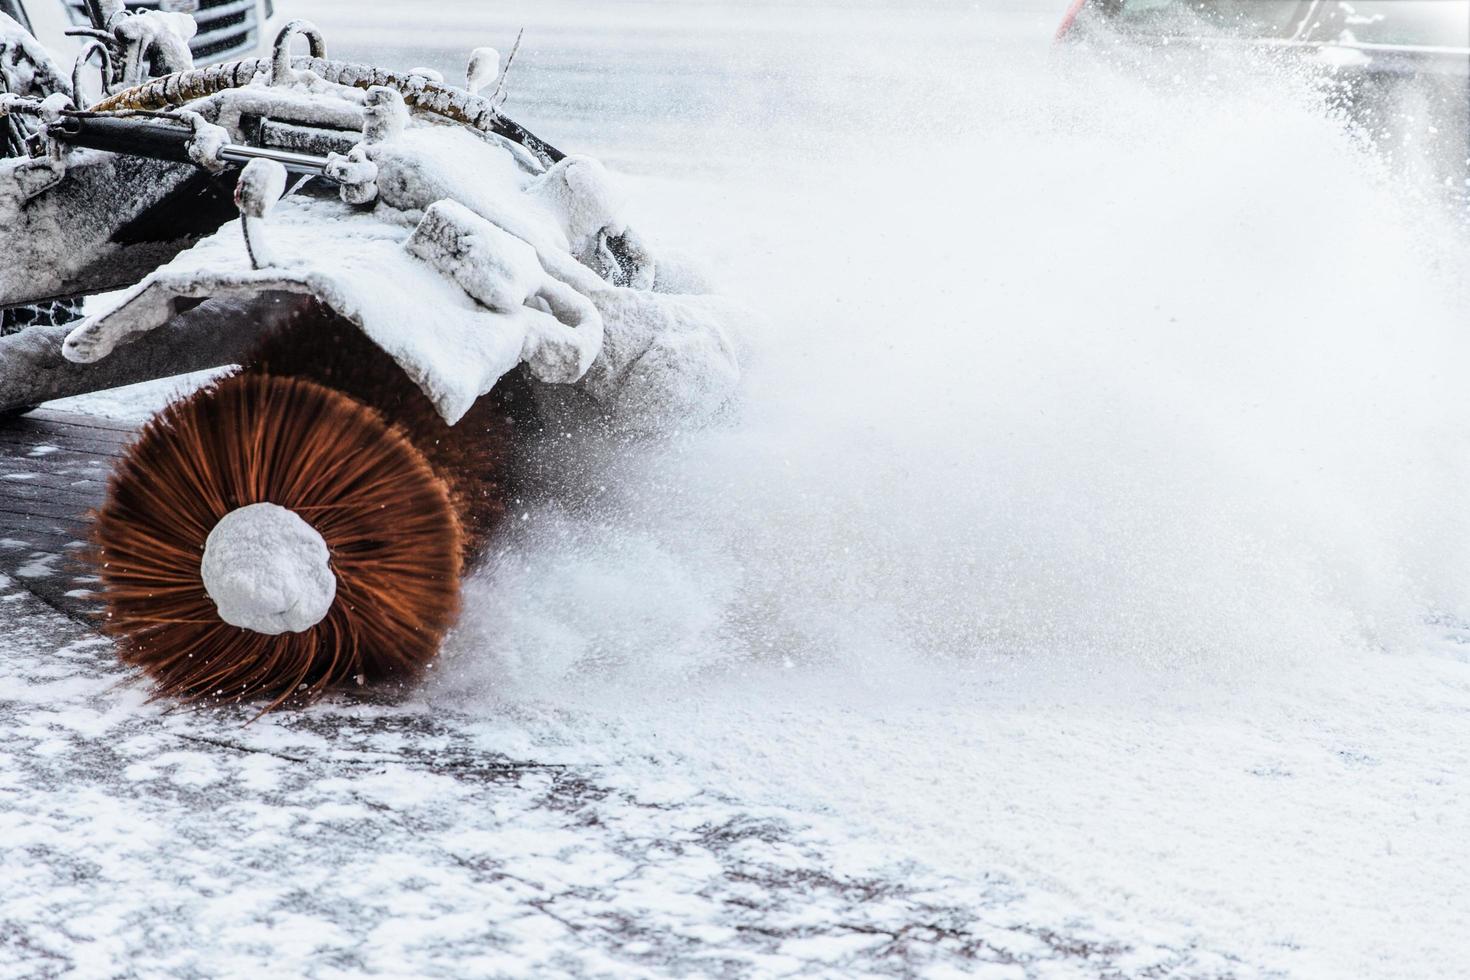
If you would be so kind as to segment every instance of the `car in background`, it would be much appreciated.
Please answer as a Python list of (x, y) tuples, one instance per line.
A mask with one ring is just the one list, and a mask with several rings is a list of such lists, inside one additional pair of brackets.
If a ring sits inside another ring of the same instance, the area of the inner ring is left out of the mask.
[(1182, 49), (1242, 45), (1269, 52), (1321, 71), (1333, 104), (1343, 109), (1388, 155), (1405, 164), (1410, 156), (1437, 181), (1451, 185), (1463, 199), (1470, 174), (1470, 0), (1071, 0), (1057, 31), (1058, 41), (1069, 42), (1120, 38), (1145, 45), (1168, 44), (1173, 54)]

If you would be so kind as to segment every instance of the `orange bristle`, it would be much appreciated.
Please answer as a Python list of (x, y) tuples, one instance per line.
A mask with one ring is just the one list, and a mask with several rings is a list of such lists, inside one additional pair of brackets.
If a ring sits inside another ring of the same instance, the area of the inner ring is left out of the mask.
[[(289, 702), (310, 702), (344, 679), (414, 678), (433, 656), (456, 615), (465, 540), (449, 487), (402, 430), (348, 395), (307, 380), (250, 371), (223, 380), (165, 409), (148, 424), (117, 468), (95, 526), (95, 546), (107, 608), (106, 630), (117, 639), (123, 660), (144, 669), (157, 683), (157, 696), (222, 700), (271, 699), (266, 711)], [(295, 510), (326, 542), (338, 592), (325, 618), (304, 632), (267, 635), (225, 624), (204, 587), (199, 569), (206, 537), (223, 516), (236, 508), (263, 501)]]
[(521, 371), (506, 376), (452, 427), (445, 422), (431, 402), (396, 362), (367, 338), (357, 326), (316, 301), (310, 301), (259, 345), (248, 369), (278, 376), (302, 377), (339, 391), (375, 409), (394, 424), (419, 451), (448, 486), (464, 530), (467, 564), (477, 558), (505, 512), (516, 431), (535, 425), (529, 389)]

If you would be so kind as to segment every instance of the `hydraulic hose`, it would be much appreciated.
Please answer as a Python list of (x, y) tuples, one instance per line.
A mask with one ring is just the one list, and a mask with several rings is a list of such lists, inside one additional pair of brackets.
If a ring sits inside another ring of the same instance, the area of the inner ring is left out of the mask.
[[(520, 144), (549, 167), (566, 155), (499, 112), (489, 100), (466, 91), (430, 81), (422, 76), (396, 73), (363, 64), (303, 56), (291, 59), (292, 69), (310, 71), (328, 82), (365, 89), (382, 85), (399, 91), (409, 109), (433, 114), (481, 132), (491, 133)], [(175, 107), (230, 89), (244, 87), (262, 73), (272, 73), (272, 58), (259, 58), (226, 63), (172, 73), (116, 93), (91, 107), (94, 112), (133, 110), (154, 111)]]

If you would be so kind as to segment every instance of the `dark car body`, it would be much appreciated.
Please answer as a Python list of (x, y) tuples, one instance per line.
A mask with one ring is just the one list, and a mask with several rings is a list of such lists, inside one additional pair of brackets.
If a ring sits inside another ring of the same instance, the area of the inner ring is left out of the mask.
[(1056, 33), (1061, 42), (1110, 37), (1143, 44), (1168, 43), (1174, 52), (1194, 41), (1201, 48), (1235, 45), (1250, 46), (1317, 69), (1332, 82), (1333, 99), (1390, 153), (1403, 157), (1409, 145), (1435, 172), (1434, 176), (1464, 194), (1470, 165), (1470, 0), (1072, 0)]

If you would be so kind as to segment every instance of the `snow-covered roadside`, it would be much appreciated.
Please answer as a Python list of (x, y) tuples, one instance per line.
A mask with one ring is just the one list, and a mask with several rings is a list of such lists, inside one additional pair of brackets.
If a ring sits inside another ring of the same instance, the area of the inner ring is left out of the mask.
[(1464, 959), (1465, 908), (1457, 903), (1470, 829), (1462, 802), (1470, 747), (1470, 681), (1452, 658), (1354, 658), (1312, 677), (1245, 676), (1233, 684), (1181, 684), (1178, 677), (1099, 678), (1086, 688), (1040, 683), (1024, 671), (917, 677), (863, 690), (823, 671), (779, 670), (656, 692), (588, 682), (543, 700), (459, 698), (475, 671), (456, 650), (422, 696), (354, 703), (341, 700), (245, 725), (249, 713), (149, 708), (100, 640), (3, 582), (5, 687), (0, 700), (0, 872), (0, 970), (20, 976), (110, 977), (121, 962), (140, 974), (248, 975), (266, 968), (323, 978), (367, 971), (417, 976), (839, 973), (854, 976), (1450, 976)]
[(1440, 657), (1367, 655), (1289, 678), (1266, 670), (1225, 683), (1191, 683), (1174, 674), (1097, 675), (1089, 684), (1001, 669), (938, 672), (863, 690), (826, 671), (781, 671), (654, 694), (584, 688), (557, 701), (548, 727), (581, 751), (595, 751), (628, 787), (671, 772), (742, 801), (821, 815), (824, 836), (841, 860), (897, 869), (942, 869), (952, 895), (985, 881), (1004, 882), (1029, 926), (1054, 929), (1078, 928), (1128, 946), (1196, 947), (1230, 954), (1235, 975), (1418, 977), (1455, 975), (1467, 952), (1470, 911), (1462, 900), (1470, 824), (1464, 801), (1470, 764), (1470, 681), (1463, 664)]
[(46, 408), (58, 411), (91, 415), (132, 423), (141, 424), (171, 402), (196, 390), (230, 368), (226, 367), (198, 372), (55, 400), (46, 403)]
[(1255, 971), (1192, 944), (1189, 931), (1158, 926), (1124, 944), (1063, 903), (1037, 902), (1032, 888), (995, 874), (960, 875), (903, 861), (885, 845), (865, 846), (844, 822), (809, 809), (733, 796), (752, 787), (711, 785), (706, 766), (692, 771), (667, 753), (612, 756), (568, 735), (566, 712), (527, 706), (484, 719), (413, 700), (397, 704), (335, 702), (254, 722), (242, 711), (176, 712), (145, 706), (101, 642), (5, 581), (0, 588), (7, 629), (0, 645), (6, 680), (0, 695), (0, 928), (0, 971), (9, 976), (205, 975), (578, 976), (843, 974), (1019, 977), (1027, 974), (1249, 976)]

